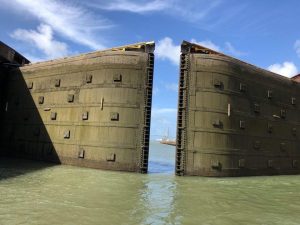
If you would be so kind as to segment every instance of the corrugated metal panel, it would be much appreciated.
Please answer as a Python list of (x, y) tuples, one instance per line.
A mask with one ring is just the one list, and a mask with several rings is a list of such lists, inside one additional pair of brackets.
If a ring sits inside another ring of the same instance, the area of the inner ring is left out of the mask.
[(15, 70), (10, 74), (8, 93), (8, 109), (3, 118), (2, 133), (2, 143), (7, 155), (59, 162), (65, 164), (105, 169), (131, 171), (146, 173), (148, 166), (148, 160), (153, 74), (154, 59), (153, 52), (155, 43), (139, 43), (134, 45), (124, 46), (104, 51), (96, 52), (73, 57), (28, 65)]
[(180, 81), (179, 90), (179, 104), (177, 138), (176, 175), (225, 176), (265, 175), (278, 174), (299, 174), (300, 170), (295, 162), (300, 161), (299, 142), (299, 133), (300, 109), (296, 101), (299, 97), (300, 85), (287, 78), (272, 73), (200, 46), (184, 42), (182, 47)]

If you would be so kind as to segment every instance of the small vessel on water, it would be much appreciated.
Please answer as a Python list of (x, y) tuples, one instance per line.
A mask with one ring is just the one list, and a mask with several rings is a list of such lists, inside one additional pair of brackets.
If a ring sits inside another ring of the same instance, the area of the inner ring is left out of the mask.
[(169, 136), (169, 127), (167, 130), (167, 135), (166, 135), (161, 139), (158, 141), (162, 144), (171, 145), (173, 146), (176, 146), (176, 139), (170, 139)]
[(160, 142), (161, 144), (172, 145), (172, 146), (176, 146), (176, 140), (165, 139), (163, 138)]

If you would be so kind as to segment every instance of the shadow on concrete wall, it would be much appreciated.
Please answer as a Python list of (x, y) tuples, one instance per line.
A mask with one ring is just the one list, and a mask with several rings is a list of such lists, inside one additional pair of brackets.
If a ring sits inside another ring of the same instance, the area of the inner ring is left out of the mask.
[[(43, 163), (32, 163), (32, 168), (28, 163), (22, 164), (20, 160), (4, 160), (10, 158), (25, 159), (45, 161), (56, 163), (61, 163), (54, 147), (32, 96), (31, 97), (30, 89), (24, 79), (21, 72), (18, 68), (10, 71), (11, 72), (4, 71), (5, 75), (3, 75), (3, 70), (0, 79), (1, 90), (0, 97), (1, 101), (0, 124), (0, 157), (2, 158), (0, 161), (0, 180), (6, 178), (13, 177), (31, 171), (38, 170), (55, 164)], [(16, 172), (12, 171), (15, 166)], [(22, 170), (22, 165), (24, 165), (24, 170)], [(5, 163), (5, 161), (9, 162), (11, 163)]]

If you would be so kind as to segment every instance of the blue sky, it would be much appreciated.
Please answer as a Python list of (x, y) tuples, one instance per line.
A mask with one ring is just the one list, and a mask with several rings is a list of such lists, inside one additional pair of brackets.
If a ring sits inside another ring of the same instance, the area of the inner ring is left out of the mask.
[(300, 1), (296, 0), (277, 1), (271, 0), (184, 0), (94, 0), (86, 1), (72, 0), (66, 1), (60, 0), (0, 0), (0, 23), (2, 30), (0, 34), (0, 40), (10, 45), (26, 56), (32, 61), (40, 61), (123, 45), (137, 42), (154, 40), (156, 44), (156, 53), (152, 124), (152, 137), (157, 138), (165, 134), (169, 127), (170, 135), (175, 137), (177, 97), (179, 46), (182, 40), (193, 41), (243, 60), (258, 66), (289, 77), (299, 73), (300, 67)]

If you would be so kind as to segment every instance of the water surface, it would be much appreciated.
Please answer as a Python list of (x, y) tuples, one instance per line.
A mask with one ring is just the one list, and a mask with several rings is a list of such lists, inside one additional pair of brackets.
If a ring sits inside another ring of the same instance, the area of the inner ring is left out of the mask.
[(31, 225), (51, 225), (55, 224), (70, 225), (86, 225), (99, 224), (103, 225), (126, 224), (171, 224), (236, 225), (252, 224), (273, 225), (300, 225), (300, 176), (285, 176), (238, 178), (220, 178), (182, 177), (174, 177), (174, 165), (175, 151), (174, 147), (151, 143), (150, 173), (146, 175), (130, 173), (105, 171), (61, 165), (54, 165), (38, 162), (30, 162), (22, 160), (0, 160), (0, 225), (26, 224)]

